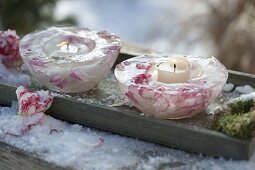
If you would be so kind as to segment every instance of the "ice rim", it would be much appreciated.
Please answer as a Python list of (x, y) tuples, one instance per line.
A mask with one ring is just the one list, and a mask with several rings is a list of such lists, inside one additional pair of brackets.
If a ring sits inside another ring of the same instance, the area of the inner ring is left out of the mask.
[[(118, 57), (121, 47), (121, 41), (119, 37), (114, 34), (103, 31), (92, 31), (86, 28), (68, 27), (52, 27), (45, 30), (31, 33), (23, 37), (20, 43), (20, 53), (23, 61), (33, 76), (38, 79), (39, 82), (50, 90), (61, 92), (76, 93), (88, 90), (92, 88), (108, 73)], [(46, 54), (44, 48), (45, 43), (56, 37), (62, 37), (60, 36), (66, 37), (70, 36), (77, 37), (79, 41), (85, 41), (84, 43), (90, 48), (89, 52), (85, 54), (78, 54), (73, 56), (60, 58), (56, 59)]]
[(215, 57), (205, 58), (198, 56), (194, 56), (188, 55), (186, 56), (191, 65), (191, 78), (188, 82), (184, 83), (168, 84), (157, 82), (155, 78), (155, 67), (162, 62), (166, 62), (171, 57), (178, 56), (175, 54), (158, 54), (156, 55), (144, 55), (135, 57), (124, 61), (117, 65), (114, 71), (115, 76), (119, 82), (120, 89), (133, 106), (134, 106), (147, 115), (159, 118), (170, 119), (190, 118), (200, 112), (212, 103), (218, 96), (221, 92), (228, 78), (228, 72), (224, 65), (222, 65)]

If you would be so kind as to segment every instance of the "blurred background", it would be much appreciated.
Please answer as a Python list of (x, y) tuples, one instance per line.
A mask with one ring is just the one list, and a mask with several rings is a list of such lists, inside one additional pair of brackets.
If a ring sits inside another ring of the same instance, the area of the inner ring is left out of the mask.
[(106, 30), (114, 33), (118, 35), (123, 39), (138, 45), (151, 48), (161, 52), (188, 54), (203, 56), (215, 56), (229, 69), (241, 71), (255, 74), (255, 0), (156, 0), (0, 0), (0, 29), (16, 29), (18, 34), (21, 36), (33, 31), (43, 29), (52, 25), (67, 26), (76, 25), (82, 27), (86, 27), (97, 30)]

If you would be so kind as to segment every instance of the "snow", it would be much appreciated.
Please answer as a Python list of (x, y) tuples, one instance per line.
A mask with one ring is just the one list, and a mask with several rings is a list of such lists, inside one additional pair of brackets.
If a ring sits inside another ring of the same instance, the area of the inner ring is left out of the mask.
[(20, 85), (29, 86), (31, 85), (30, 78), (28, 75), (24, 74), (22, 74), (18, 72), (17, 71), (12, 69), (7, 69), (0, 61), (0, 82), (4, 82), (8, 84), (16, 85)]
[(249, 85), (245, 85), (243, 86), (238, 86), (235, 88), (235, 92), (236, 91), (242, 94), (248, 94), (254, 92), (255, 92), (255, 89)]
[(234, 88), (234, 84), (230, 83), (227, 84), (226, 83), (223, 89), (224, 92), (229, 92), (233, 90)]
[(255, 92), (251, 92), (253, 93), (245, 94), (244, 94), (240, 96), (229, 100), (227, 103), (231, 103), (239, 101), (244, 101), (251, 100), (251, 99), (255, 100)]
[(86, 92), (84, 92), (77, 94), (69, 94), (56, 92), (52, 93), (53, 96), (57, 96), (63, 98), (71, 98), (75, 99), (80, 102), (88, 103), (89, 104), (106, 105), (110, 106), (113, 105), (117, 106), (120, 104), (126, 103), (127, 102), (125, 97), (124, 96), (121, 92), (119, 88), (118, 83), (112, 72), (111, 72), (105, 76), (106, 77), (102, 79), (97, 86), (90, 90)]
[[(200, 155), (196, 155), (173, 149), (137, 140), (138, 139), (129, 138), (93, 129), (75, 124), (75, 125), (55, 119), (49, 116), (46, 117), (45, 123), (35, 126), (27, 133), (19, 137), (17, 137), (4, 133), (2, 129), (6, 124), (13, 125), (17, 124), (19, 120), (15, 119), (18, 108), (17, 103), (14, 101), (11, 107), (0, 107), (0, 140), (17, 147), (33, 155), (35, 154), (46, 161), (60, 166), (73, 168), (78, 170), (83, 169), (144, 169), (148, 170), (161, 169), (209, 169), (226, 169), (237, 170), (241, 169), (246, 170), (253, 170), (255, 165), (255, 155), (248, 161), (236, 161), (221, 159), (223, 158), (217, 159), (209, 157), (204, 157)], [(49, 133), (50, 128), (58, 129), (58, 131)], [(100, 145), (97, 145), (101, 138), (104, 139), (104, 143)]]

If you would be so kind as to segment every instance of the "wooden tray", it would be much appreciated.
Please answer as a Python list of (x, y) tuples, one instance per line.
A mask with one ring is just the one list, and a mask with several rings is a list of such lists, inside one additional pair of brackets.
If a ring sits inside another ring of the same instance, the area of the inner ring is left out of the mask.
[[(190, 119), (185, 119), (176, 121), (156, 119), (144, 116), (142, 116), (136, 109), (125, 106), (117, 107), (112, 107), (104, 103), (102, 99), (105, 96), (101, 96), (97, 90), (93, 90), (86, 93), (85, 98), (92, 94), (95, 99), (101, 100), (101, 104), (90, 102), (85, 102), (77, 99), (77, 95), (66, 96), (56, 96), (53, 103), (48, 112), (48, 114), (58, 119), (64, 120), (116, 133), (127, 136), (133, 137), (163, 145), (188, 151), (195, 153), (200, 153), (212, 156), (236, 159), (248, 159), (254, 151), (255, 145), (255, 138), (248, 140), (235, 138), (207, 129), (210, 123), (211, 115), (208, 115), (205, 111)], [(250, 84), (251, 86), (255, 87), (255, 76), (243, 73), (233, 71), (229, 71), (230, 75), (228, 81), (238, 85)], [(9, 106), (13, 100), (16, 100), (16, 95), (15, 93), (16, 87), (4, 84), (0, 84), (0, 105), (5, 105)], [(118, 62), (133, 56), (132, 54), (126, 52), (120, 54)], [(31, 89), (36, 91), (36, 88)], [(85, 95), (78, 95), (80, 97)]]

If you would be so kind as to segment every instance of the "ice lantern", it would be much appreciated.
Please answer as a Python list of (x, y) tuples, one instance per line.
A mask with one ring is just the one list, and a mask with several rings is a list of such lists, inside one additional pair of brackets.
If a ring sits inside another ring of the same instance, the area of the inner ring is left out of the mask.
[(88, 90), (95, 86), (99, 81), (112, 67), (119, 53), (121, 46), (120, 37), (105, 31), (100, 32), (92, 31), (88, 29), (72, 27), (52, 27), (48, 29), (38, 32), (28, 34), (21, 40), (20, 49), (21, 56), (24, 62), (34, 77), (36, 77), (40, 83), (51, 90), (72, 93), (76, 93)]
[(228, 77), (228, 73), (225, 67), (214, 57), (208, 58), (204, 58), (193, 56), (182, 56), (161, 54), (156, 56), (140, 56), (126, 60), (117, 65), (115, 69), (115, 75), (119, 82), (121, 89), (130, 102), (142, 112), (148, 115), (160, 118), (171, 119), (189, 118), (198, 113), (212, 103), (221, 92), (225, 83), (226, 83)]

